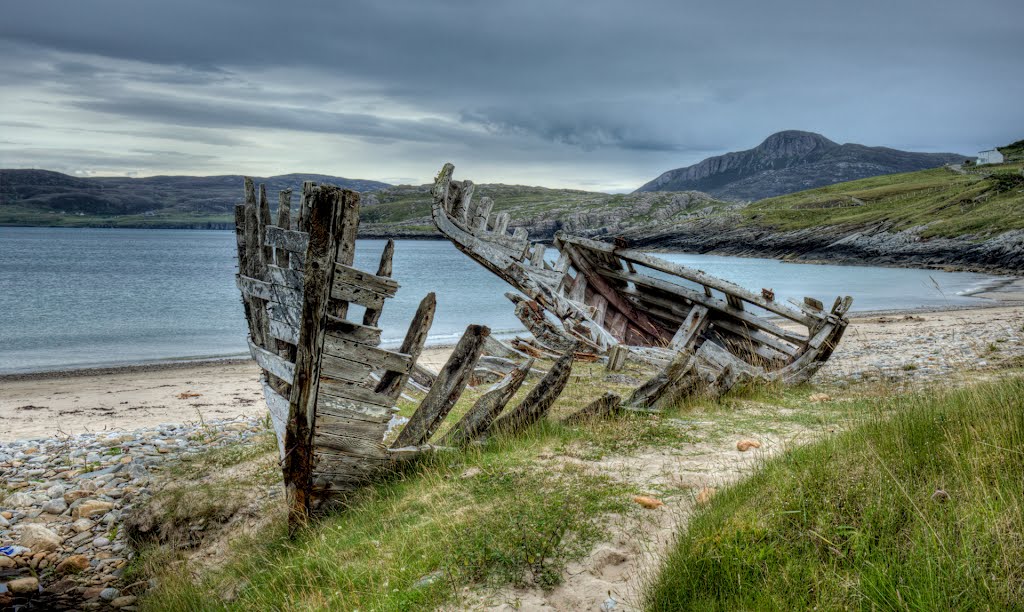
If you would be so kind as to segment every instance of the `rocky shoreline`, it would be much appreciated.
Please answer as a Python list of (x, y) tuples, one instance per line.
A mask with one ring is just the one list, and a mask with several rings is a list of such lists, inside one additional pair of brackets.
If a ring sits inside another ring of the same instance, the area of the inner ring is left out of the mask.
[(74, 609), (93, 610), (135, 610), (138, 597), (151, 586), (145, 581), (128, 582), (122, 579), (135, 554), (124, 528), (125, 517), (160, 488), (161, 471), (177, 460), (224, 446), (249, 442), (265, 431), (262, 418), (253, 417), (196, 424), (165, 424), (133, 431), (17, 441), (0, 445), (0, 468), (4, 476), (0, 496), (0, 610), (21, 606), (22, 610)]
[(907, 267), (1007, 274), (1018, 274), (1024, 271), (1024, 230), (1014, 230), (983, 240), (973, 236), (950, 238), (922, 238), (919, 227), (895, 232), (883, 225), (868, 227), (833, 226), (790, 231), (775, 231), (761, 227), (745, 225), (739, 216), (728, 215), (703, 218), (662, 230), (626, 232), (625, 236), (635, 247), (733, 256), (760, 257), (814, 263)]

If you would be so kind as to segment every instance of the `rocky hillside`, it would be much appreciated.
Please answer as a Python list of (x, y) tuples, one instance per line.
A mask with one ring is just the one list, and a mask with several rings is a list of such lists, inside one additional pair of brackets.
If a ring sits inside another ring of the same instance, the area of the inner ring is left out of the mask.
[[(642, 233), (667, 223), (676, 223), (708, 216), (735, 207), (699, 192), (617, 194), (497, 184), (476, 185), (475, 198), (490, 197), (494, 200), (494, 212), (508, 212), (512, 220), (510, 227), (525, 227), (533, 239), (548, 240), (559, 230), (581, 235), (593, 236), (616, 235), (629, 232)], [(364, 196), (361, 218), (361, 236), (423, 238), (440, 237), (432, 225), (430, 185), (391, 187)]]
[[(240, 175), (198, 177), (192, 176), (161, 176), (141, 178), (115, 177), (80, 178), (52, 171), (31, 169), (0, 169), (0, 224), (17, 225), (75, 225), (137, 227), (201, 227), (232, 226), (232, 207), (241, 199), (243, 179)], [(387, 187), (386, 183), (312, 174), (291, 174), (255, 179), (266, 184), (270, 195), (291, 187), (297, 194), (304, 180), (331, 183), (362, 192)]]
[(847, 143), (840, 145), (816, 133), (797, 131), (784, 131), (772, 135), (755, 148), (709, 158), (695, 165), (668, 171), (639, 188), (637, 192), (699, 190), (721, 199), (733, 201), (752, 201), (837, 183), (875, 176), (921, 170), (964, 161), (965, 156), (951, 153), (919, 153)]
[(699, 219), (664, 224), (652, 231), (629, 232), (626, 236), (637, 245), (694, 252), (767, 257), (807, 261), (977, 270), (1018, 274), (1024, 271), (1024, 162), (1010, 162), (1001, 165), (957, 168), (939, 168), (911, 173), (874, 177), (764, 200)]

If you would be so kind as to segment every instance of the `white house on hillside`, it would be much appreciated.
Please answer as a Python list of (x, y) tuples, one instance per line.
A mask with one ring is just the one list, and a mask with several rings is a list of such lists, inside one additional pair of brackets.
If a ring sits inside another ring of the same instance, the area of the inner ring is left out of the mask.
[(1004, 155), (997, 149), (992, 149), (979, 152), (976, 162), (977, 165), (990, 164), (1000, 164), (1004, 162)]

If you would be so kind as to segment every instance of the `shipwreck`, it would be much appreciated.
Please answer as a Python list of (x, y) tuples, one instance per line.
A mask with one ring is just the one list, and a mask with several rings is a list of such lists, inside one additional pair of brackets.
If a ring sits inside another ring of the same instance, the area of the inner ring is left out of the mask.
[(821, 301), (808, 297), (791, 305), (778, 302), (769, 288), (756, 293), (732, 283), (631, 248), (620, 240), (610, 244), (558, 232), (553, 239), (554, 254), (543, 243), (531, 242), (523, 227), (509, 232), (509, 213), (497, 212), (491, 198), (473, 199), (475, 187), (472, 181), (453, 181), (453, 164), (443, 166), (433, 185), (432, 222), (457, 248), (521, 292), (505, 294), (515, 305), (515, 313), (534, 338), (516, 340), (513, 347), (530, 354), (551, 354), (582, 346), (596, 354), (608, 354), (610, 369), (616, 369), (630, 356), (667, 368), (635, 393), (628, 405), (641, 409), (699, 390), (722, 394), (742, 380), (757, 379), (793, 384), (807, 381), (830, 357), (846, 329), (852, 297), (838, 297), (827, 311)]
[[(391, 277), (394, 243), (389, 240), (375, 273), (353, 267), (359, 220), (359, 193), (305, 182), (296, 215), (292, 216), (290, 191), (280, 192), (277, 220), (273, 223), (265, 189), (245, 180), (245, 202), (236, 206), (235, 215), (239, 271), (236, 278), (248, 323), (250, 353), (261, 369), (264, 394), (278, 442), (293, 527), (300, 525), (313, 513), (359, 487), (384, 476), (399, 463), (439, 447), (429, 443), (473, 377), (484, 349), (490, 341), (488, 327), (470, 324), (444, 366), (436, 375), (417, 367), (437, 305), (433, 292), (423, 298), (400, 347), (393, 350), (381, 348), (381, 330), (377, 325), (388, 300), (399, 290), (399, 283)], [(567, 384), (574, 356), (571, 352), (558, 360), (517, 406), (505, 409), (532, 369), (532, 358), (508, 369), (438, 441), (448, 448), (468, 444), (492, 432), (514, 432), (541, 419)], [(395, 418), (397, 401), (408, 384), (426, 392), (409, 420)]]
[[(491, 337), (487, 326), (470, 324), (439, 373), (418, 366), (437, 304), (433, 292), (423, 298), (399, 347), (383, 349), (378, 324), (384, 308), (401, 286), (392, 276), (393, 242), (388, 241), (375, 272), (354, 267), (361, 197), (356, 192), (306, 181), (293, 215), (291, 191), (282, 191), (274, 221), (264, 187), (245, 179), (245, 202), (235, 207), (239, 286), (248, 327), (250, 353), (261, 369), (263, 390), (277, 438), (292, 527), (420, 454), (468, 445), (496, 433), (513, 434), (544, 418), (568, 382), (575, 360), (606, 361), (609, 370), (620, 369), (629, 358), (656, 366), (657, 372), (624, 400), (608, 392), (565, 420), (572, 424), (629, 410), (655, 410), (688, 393), (722, 394), (744, 380), (757, 379), (795, 383), (807, 380), (829, 357), (845, 331), (851, 298), (838, 298), (829, 311), (811, 297), (793, 306), (777, 303), (769, 290), (753, 293), (728, 282), (617, 244), (558, 234), (552, 252), (519, 229), (509, 232), (509, 214), (495, 211), (490, 199), (473, 200), (474, 183), (452, 181), (453, 166), (447, 163), (435, 181), (431, 215), (439, 231), (457, 247), (520, 292), (507, 294), (531, 337), (502, 342)], [(491, 384), (456, 423), (444, 422), (470, 384)], [(397, 403), (402, 396), (417, 403), (409, 419), (397, 417)], [(507, 407), (530, 375), (540, 378), (516, 405)], [(550, 359), (547, 371), (534, 369), (535, 359)], [(404, 392), (409, 388), (423, 394), (418, 402)]]

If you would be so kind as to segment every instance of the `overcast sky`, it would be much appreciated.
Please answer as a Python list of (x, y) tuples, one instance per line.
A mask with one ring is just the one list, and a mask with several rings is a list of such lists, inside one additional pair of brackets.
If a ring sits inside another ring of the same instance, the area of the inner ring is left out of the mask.
[(914, 150), (968, 153), (1024, 138), (1024, 0), (937, 0), (622, 2), (587, 0), (448, 1), (396, 0), (300, 2), (225, 0), (8, 0), (0, 2), (0, 167), (38, 167), (85, 175), (320, 173), (398, 183), (427, 183), (446, 160), (456, 164), (458, 178), (611, 191), (631, 190), (668, 169), (688, 165), (714, 154), (753, 147), (775, 130), (798, 129), (820, 132), (833, 140)]

